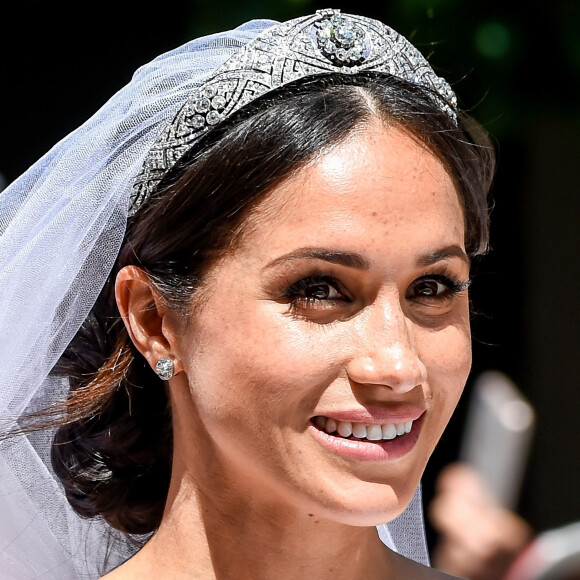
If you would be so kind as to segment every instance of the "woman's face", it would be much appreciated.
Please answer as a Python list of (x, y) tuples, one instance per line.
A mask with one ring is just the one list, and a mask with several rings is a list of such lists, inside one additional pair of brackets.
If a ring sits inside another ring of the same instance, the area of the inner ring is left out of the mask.
[(274, 190), (252, 213), (240, 244), (210, 270), (201, 307), (185, 325), (175, 354), (186, 372), (175, 377), (187, 386), (187, 404), (174, 401), (176, 452), (174, 465), (183, 465), (203, 488), (246, 490), (251, 497), (353, 525), (371, 525), (390, 520), (405, 508), (418, 484), (427, 461), (459, 399), (471, 365), (468, 296), (469, 263), (464, 248), (464, 218), (454, 185), (439, 161), (403, 131), (377, 123), (332, 148)]

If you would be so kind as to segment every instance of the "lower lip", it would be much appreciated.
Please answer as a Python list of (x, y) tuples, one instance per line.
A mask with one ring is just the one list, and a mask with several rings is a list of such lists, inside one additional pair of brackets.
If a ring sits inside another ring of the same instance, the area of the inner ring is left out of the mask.
[(387, 441), (372, 441), (348, 439), (328, 434), (312, 424), (309, 428), (315, 438), (326, 448), (335, 454), (348, 459), (363, 461), (391, 461), (407, 455), (414, 447), (418, 439), (424, 421), (425, 413), (419, 418), (413, 422), (412, 430), (408, 433)]

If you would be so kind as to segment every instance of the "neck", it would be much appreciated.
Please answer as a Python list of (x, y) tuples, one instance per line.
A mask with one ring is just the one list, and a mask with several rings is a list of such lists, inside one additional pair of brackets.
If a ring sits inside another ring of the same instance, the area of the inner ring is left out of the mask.
[(139, 555), (161, 571), (175, 570), (174, 578), (265, 578), (294, 579), (314, 576), (321, 580), (339, 577), (387, 578), (393, 555), (380, 541), (375, 528), (347, 526), (328, 521), (311, 514), (303, 514), (263, 497), (258, 501), (251, 496), (242, 493), (222, 480), (209, 494), (184, 473), (182, 478), (174, 483), (162, 525), (152, 539)]

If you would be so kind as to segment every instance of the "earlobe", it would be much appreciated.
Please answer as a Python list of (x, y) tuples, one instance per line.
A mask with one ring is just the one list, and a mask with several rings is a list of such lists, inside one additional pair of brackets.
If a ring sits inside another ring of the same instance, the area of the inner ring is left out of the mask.
[[(161, 300), (158, 294), (144, 271), (136, 266), (126, 266), (120, 270), (116, 277), (115, 294), (119, 311), (132, 341), (141, 354), (146, 358), (151, 368), (155, 371), (158, 360), (165, 358), (174, 359), (172, 337), (167, 335), (167, 325), (164, 325), (164, 319), (168, 314), (168, 310)], [(177, 367), (174, 372), (178, 372)]]

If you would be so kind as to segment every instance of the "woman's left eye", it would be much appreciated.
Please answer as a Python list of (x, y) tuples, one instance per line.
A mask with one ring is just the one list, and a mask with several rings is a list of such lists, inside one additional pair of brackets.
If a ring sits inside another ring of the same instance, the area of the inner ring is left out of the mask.
[(428, 300), (448, 298), (463, 291), (467, 290), (469, 286), (469, 282), (462, 282), (447, 276), (439, 275), (433, 275), (420, 278), (413, 283), (409, 289), (408, 298), (428, 299)]

